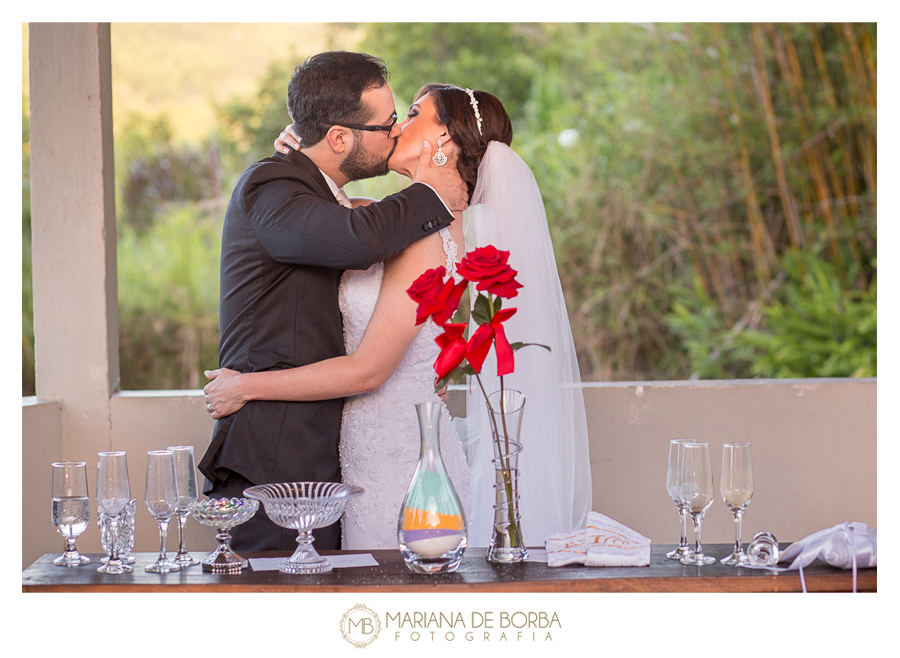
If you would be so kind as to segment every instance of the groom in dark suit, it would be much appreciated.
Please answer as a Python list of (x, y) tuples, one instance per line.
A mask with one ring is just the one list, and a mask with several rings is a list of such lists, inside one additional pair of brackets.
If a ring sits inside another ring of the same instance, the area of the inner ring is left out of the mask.
[[(453, 211), (465, 208), (467, 191), (455, 168), (430, 166), (430, 146), (426, 145), (413, 184), (401, 192), (367, 206), (352, 209), (341, 187), (350, 181), (386, 174), (399, 131), (387, 70), (380, 59), (362, 53), (328, 52), (310, 58), (296, 68), (289, 86), (288, 103), (294, 129), (303, 140), (303, 152), (277, 153), (252, 165), (241, 175), (226, 211), (222, 238), (219, 365), (242, 372), (287, 369), (345, 354), (337, 290), (343, 269), (364, 269), (406, 248), (410, 243), (451, 224)], [(237, 412), (217, 421), (211, 443), (198, 467), (207, 479), (204, 491), (211, 497), (240, 497), (247, 486), (276, 482), (341, 480), (338, 451), (343, 399), (314, 402), (250, 401)], [(282, 529), (268, 520), (262, 507), (252, 520), (231, 530), (235, 550), (294, 550), (297, 531)], [(339, 522), (315, 533), (317, 549), (340, 549)]]

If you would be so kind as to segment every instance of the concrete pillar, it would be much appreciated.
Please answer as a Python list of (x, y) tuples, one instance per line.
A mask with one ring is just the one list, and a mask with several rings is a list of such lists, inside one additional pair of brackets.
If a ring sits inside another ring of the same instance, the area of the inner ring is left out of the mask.
[(111, 449), (110, 393), (119, 387), (115, 203), (112, 126), (110, 24), (86, 23), (31, 23), (29, 33), (33, 261), (36, 391), (38, 400), (60, 401), (63, 454), (54, 458), (87, 461), (91, 480), (95, 477), (97, 451)]

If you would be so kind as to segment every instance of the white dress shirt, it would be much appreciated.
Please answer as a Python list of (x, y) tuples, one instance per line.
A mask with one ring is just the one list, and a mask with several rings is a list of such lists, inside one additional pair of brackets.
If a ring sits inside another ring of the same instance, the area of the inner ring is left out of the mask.
[(345, 207), (352, 208), (352, 204), (343, 189), (338, 187), (336, 183), (323, 171), (320, 168), (320, 172), (340, 205)]

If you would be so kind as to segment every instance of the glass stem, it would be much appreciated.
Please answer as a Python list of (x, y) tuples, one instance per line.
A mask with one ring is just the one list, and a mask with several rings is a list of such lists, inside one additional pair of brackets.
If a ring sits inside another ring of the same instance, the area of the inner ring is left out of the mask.
[(109, 517), (110, 547), (108, 564), (111, 562), (115, 563), (119, 561), (119, 524), (121, 516)]
[(66, 538), (66, 554), (73, 554), (77, 552), (75, 547), (76, 539), (75, 537)]
[(738, 555), (742, 550), (742, 510), (738, 509), (734, 511), (735, 531), (735, 542), (734, 553)]
[(179, 527), (179, 547), (178, 552), (182, 554), (186, 553), (185, 538), (185, 527), (187, 519), (187, 515), (179, 515), (178, 519)]
[(684, 548), (688, 546), (687, 533), (687, 516), (686, 511), (683, 507), (679, 507), (679, 513), (681, 525), (681, 535), (679, 547)]
[(228, 529), (217, 529), (216, 539), (219, 543), (219, 547), (218, 552), (229, 552), (229, 543), (231, 536), (228, 531)]
[(158, 521), (160, 532), (160, 552), (159, 561), (166, 561), (166, 552), (167, 530), (169, 522), (168, 519)]
[(701, 533), (702, 517), (699, 515), (692, 515), (693, 524), (695, 535), (695, 553), (698, 557), (703, 555), (702, 550)]

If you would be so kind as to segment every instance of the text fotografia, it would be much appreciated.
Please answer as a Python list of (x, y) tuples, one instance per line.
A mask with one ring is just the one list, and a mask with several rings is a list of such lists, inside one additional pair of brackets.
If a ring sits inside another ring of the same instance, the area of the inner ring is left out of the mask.
[(474, 612), (467, 616), (460, 612), (453, 613), (433, 612), (387, 612), (385, 616), (385, 631), (392, 631), (394, 640), (406, 639), (414, 641), (553, 641), (551, 630), (562, 628), (557, 613), (528, 611)]

